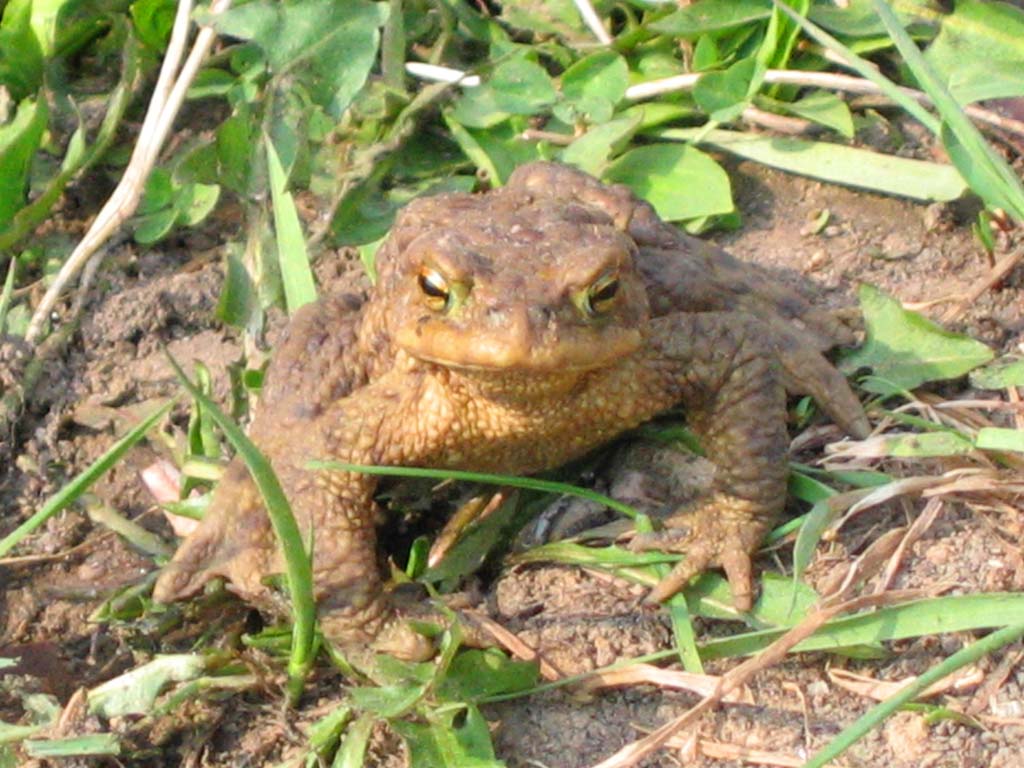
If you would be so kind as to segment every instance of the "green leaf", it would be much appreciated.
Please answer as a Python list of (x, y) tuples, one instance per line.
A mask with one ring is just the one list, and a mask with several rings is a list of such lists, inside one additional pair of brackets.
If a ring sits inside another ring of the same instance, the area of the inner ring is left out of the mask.
[(193, 654), (159, 655), (152, 661), (135, 668), (92, 689), (88, 695), (89, 712), (109, 719), (131, 714), (142, 715), (149, 713), (156, 698), (169, 682), (182, 682), (198, 678), (207, 669), (204, 656)]
[(640, 126), (642, 119), (642, 113), (637, 113), (629, 117), (625, 117), (592, 127), (582, 136), (575, 140), (560, 153), (559, 160), (563, 163), (577, 167), (595, 176), (602, 176), (611, 157), (621, 151), (633, 137)]
[(994, 354), (986, 345), (968, 337), (947, 331), (916, 313), (904, 310), (899, 302), (871, 286), (863, 285), (858, 293), (866, 324), (866, 341), (863, 347), (843, 357), (839, 366), (844, 372), (851, 373), (868, 366), (877, 375), (907, 389), (911, 389), (925, 382), (955, 378), (992, 359)]
[(48, 740), (26, 740), (23, 744), (25, 751), (29, 756), (37, 758), (66, 758), (80, 756), (115, 756), (120, 754), (121, 750), (120, 743), (117, 736), (112, 733), (98, 733), (82, 736)]
[(20, 103), (12, 120), (0, 128), (0, 210), (0, 231), (10, 223), (16, 212), (25, 205), (31, 162), (41, 143), (48, 120), (48, 109), (45, 100), (24, 99)]
[[(997, 628), (1024, 621), (1024, 595), (1017, 593), (988, 593), (923, 599), (831, 620), (819, 631), (796, 646), (792, 652), (829, 651), (852, 646), (948, 633)], [(709, 640), (701, 645), (702, 659), (707, 660), (752, 654), (768, 646), (784, 632), (783, 628), (732, 635), (728, 637)]]
[(493, 90), (495, 104), (499, 110), (512, 114), (525, 115), (534, 115), (557, 100), (557, 93), (548, 75), (540, 65), (525, 56), (516, 56), (497, 65), (487, 85)]
[(1017, 429), (990, 427), (983, 427), (978, 431), (975, 441), (976, 447), (983, 450), (1004, 451), (1010, 451), (1024, 453), (1024, 430)]
[(990, 364), (971, 373), (969, 379), (972, 387), (987, 389), (1002, 389), (1015, 386), (1024, 386), (1024, 359), (1008, 356), (994, 361)]
[(817, 91), (797, 101), (783, 105), (786, 111), (830, 128), (846, 138), (852, 139), (854, 134), (854, 128), (852, 116), (847, 103), (834, 94), (826, 91)]
[(505, 764), (496, 760), (491, 745), (486, 721), (472, 705), (452, 706), (432, 713), (427, 724), (414, 723), (409, 721), (395, 721), (390, 724), (402, 736), (409, 748), (411, 768), (502, 768)]
[(693, 90), (693, 96), (698, 105), (708, 114), (711, 120), (718, 122), (728, 122), (735, 119), (747, 105), (749, 100), (748, 95), (757, 64), (752, 56), (737, 62), (724, 71), (709, 72), (701, 76)]
[(37, 92), (43, 82), (43, 46), (32, 26), (33, 0), (11, 0), (5, 5), (0, 23), (0, 84), (6, 87), (14, 99), (19, 101)]
[(728, 213), (734, 209), (728, 175), (711, 157), (691, 146), (675, 144), (654, 144), (631, 150), (616, 160), (609, 168), (605, 176), (606, 181), (624, 183), (653, 205), (661, 218), (667, 221), (677, 221)]
[(487, 174), (488, 179), (495, 185), (501, 185), (517, 167), (535, 160), (544, 159), (544, 151), (540, 142), (523, 142), (520, 137), (523, 130), (526, 126), (525, 118), (517, 117), (485, 130), (473, 130), (464, 127), (450, 117), (450, 112), (445, 111), (445, 120), (453, 137), (467, 157), (482, 171)]
[(721, 32), (754, 24), (769, 18), (772, 12), (771, 0), (704, 0), (676, 11), (666, 17), (651, 24), (649, 29), (658, 33), (691, 39), (703, 34)]
[(958, 102), (965, 104), (984, 99), (1005, 98), (1024, 95), (1024, 10), (1005, 2), (983, 2), (979, 0), (957, 0), (949, 14), (943, 14), (939, 33), (928, 47), (925, 56)]
[(332, 763), (332, 768), (362, 768), (365, 764), (365, 757), (369, 741), (376, 718), (371, 713), (366, 713), (355, 720), (348, 729), (340, 747), (337, 752)]
[(961, 434), (951, 431), (940, 431), (939, 432), (892, 434), (883, 436), (879, 442), (881, 454), (896, 458), (918, 458), (951, 456), (969, 454), (974, 448), (973, 442)]
[(452, 701), (475, 702), (491, 696), (527, 690), (538, 683), (538, 667), (536, 663), (510, 660), (505, 654), (495, 649), (479, 650), (469, 648), (456, 656), (449, 668), (445, 677), (436, 690), (437, 695), (445, 700)]
[(16, 272), (17, 263), (17, 259), (11, 259), (8, 268), (7, 273), (2, 290), (0, 290), (0, 336), (4, 335), (7, 317), (10, 306)]
[(226, 273), (215, 314), (223, 322), (241, 329), (247, 324), (253, 312), (259, 308), (254, 284), (246, 268), (236, 253), (229, 249), (226, 260)]
[(712, 130), (703, 135), (699, 129), (665, 129), (656, 134), (662, 138), (685, 141), (699, 137), (701, 144), (792, 173), (839, 184), (922, 200), (947, 201), (959, 198), (967, 191), (967, 185), (956, 169), (948, 165), (893, 156), (827, 142), (816, 142), (784, 137), (771, 137), (734, 131)]
[[(561, 91), (566, 103), (558, 106), (565, 106), (587, 123), (603, 123), (611, 119), (615, 106), (623, 99), (628, 83), (628, 68), (624, 59), (613, 51), (603, 51), (589, 55), (577, 62), (564, 72), (561, 78)], [(577, 120), (559, 115), (556, 107), (556, 114), (565, 122), (572, 124)]]
[(287, 309), (291, 316), (302, 306), (316, 300), (317, 294), (298, 214), (291, 193), (287, 191), (287, 178), (270, 137), (265, 137), (273, 210), (277, 249)]
[(274, 0), (256, 0), (216, 15), (198, 14), (202, 22), (209, 23), (221, 34), (253, 41), (262, 48), (274, 73), (280, 76), (299, 69), (306, 77), (305, 81), (314, 100), (335, 117), (340, 117), (365, 82), (375, 60), (380, 38), (380, 29), (388, 15), (388, 4), (350, 0), (340, 3), (335, 0), (297, 0), (293, 3)]
[(131, 6), (131, 14), (137, 34), (140, 40), (148, 46), (161, 53), (165, 50), (171, 31), (176, 13), (177, 4), (172, 0), (136, 0)]

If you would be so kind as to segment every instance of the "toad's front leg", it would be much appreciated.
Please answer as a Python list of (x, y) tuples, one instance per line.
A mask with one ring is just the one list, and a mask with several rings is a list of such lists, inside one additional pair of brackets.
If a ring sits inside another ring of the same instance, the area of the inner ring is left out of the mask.
[(676, 314), (654, 321), (650, 349), (638, 362), (644, 372), (641, 379), (686, 407), (689, 423), (716, 469), (712, 496), (692, 509), (683, 510), (667, 520), (665, 531), (636, 537), (631, 546), (636, 549), (666, 549), (685, 553), (685, 559), (651, 592), (651, 599), (661, 601), (680, 590), (690, 579), (710, 567), (722, 567), (727, 574), (737, 609), (749, 610), (753, 600), (751, 557), (784, 504), (786, 487), (788, 438), (785, 423), (785, 393), (776, 358), (754, 319), (735, 313)]
[[(259, 447), (268, 456), (290, 502), (305, 541), (313, 540), (313, 575), (321, 627), (328, 638), (337, 643), (359, 663), (367, 660), (368, 651), (379, 651), (406, 658), (425, 658), (431, 651), (430, 644), (397, 617), (382, 583), (376, 545), (377, 512), (373, 499), (377, 479), (367, 475), (336, 470), (311, 470), (309, 460), (334, 460), (356, 465), (417, 463), (427, 460), (431, 442), (442, 430), (416, 430), (421, 393), (411, 376), (401, 380), (389, 374), (326, 407), (314, 421), (302, 423), (277, 420), (273, 414), (264, 412), (253, 433), (259, 437)], [(219, 486), (204, 521), (179, 550), (159, 580), (154, 595), (162, 603), (196, 592), (210, 577), (225, 577), (243, 598), (280, 612), (266, 579), (284, 572), (284, 562), (257, 490), (241, 460), (236, 458)]]

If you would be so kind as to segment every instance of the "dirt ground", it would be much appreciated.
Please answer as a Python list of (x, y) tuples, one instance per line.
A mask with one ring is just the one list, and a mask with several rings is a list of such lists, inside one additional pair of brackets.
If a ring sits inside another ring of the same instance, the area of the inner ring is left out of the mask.
[[(87, 297), (79, 330), (65, 355), (51, 363), (5, 456), (0, 456), (0, 535), (8, 532), (112, 442), (115, 434), (157, 400), (179, 390), (160, 348), (165, 345), (177, 360), (205, 362), (222, 403), (229, 394), (228, 368), (242, 355), (238, 335), (213, 317), (222, 278), (216, 239), (199, 232), (148, 252), (129, 243), (112, 251)], [(730, 168), (744, 218), (743, 229), (714, 238), (738, 255), (768, 265), (795, 283), (812, 284), (821, 301), (836, 307), (852, 305), (860, 281), (880, 286), (905, 302), (925, 302), (962, 293), (984, 277), (990, 266), (969, 232), (970, 210), (932, 207), (831, 187), (743, 163)], [(186, 625), (161, 638), (152, 622), (104, 625), (88, 622), (90, 613), (110, 591), (143, 579), (155, 563), (98, 525), (80, 507), (57, 517), (0, 568), (0, 656), (20, 656), (20, 667), (0, 671), (0, 721), (19, 722), (24, 691), (52, 692), (64, 705), (78, 688), (93, 686), (145, 661), (160, 650), (186, 649), (197, 628)], [(922, 672), (970, 641), (966, 636), (937, 636), (890, 645), (892, 654), (883, 660), (845, 661), (822, 654), (798, 655), (756, 677), (744, 703), (725, 705), (643, 766), (742, 765), (737, 759), (712, 757), (737, 747), (788, 756), (799, 763), (874, 703), (834, 685), (827, 671), (837, 666), (887, 681)], [(489, 586), (489, 607), (499, 619), (541, 649), (567, 674), (669, 647), (668, 623), (659, 612), (637, 609), (638, 588), (578, 568), (514, 567)], [(302, 748), (301, 727), (326, 712), (343, 694), (344, 680), (324, 668), (297, 711), (283, 714), (277, 678), (242, 694), (202, 697), (128, 738), (137, 755), (113, 764), (150, 766), (259, 766), (286, 760)], [(589, 767), (695, 704), (696, 695), (647, 685), (596, 694), (556, 691), (486, 708), (500, 756), (510, 766)], [(1006, 679), (981, 706), (984, 729), (948, 720), (929, 726), (920, 714), (901, 712), (843, 756), (850, 766), (999, 768), (1024, 765), (1024, 669), (1015, 650), (980, 664), (983, 674), (997, 669)], [(951, 585), (960, 593), (1024, 588), (1020, 520), (990, 517), (947, 503), (935, 524), (907, 556), (893, 586), (903, 588)], [(954, 325), (1005, 352), (1024, 344), (1024, 270), (1020, 270), (978, 298)], [(160, 439), (131, 451), (93, 490), (94, 498), (174, 540), (139, 477), (140, 470), (167, 453)], [(917, 503), (869, 514), (819, 551), (809, 577), (817, 584), (844, 570), (870, 540), (920, 511)], [(396, 738), (378, 732), (373, 765), (402, 765)], [(214, 618), (228, 635), (252, 617), (238, 604), (222, 605)], [(334, 284), (352, 272), (340, 256), (318, 267), (322, 281)], [(811, 223), (826, 209), (829, 223), (818, 233)], [(978, 688), (955, 693), (965, 703)], [(939, 318), (949, 303), (926, 310)], [(722, 672), (729, 666), (717, 661), (707, 671)], [(716, 632), (711, 623), (697, 626), (701, 632)], [(184, 415), (176, 420), (180, 440)]]

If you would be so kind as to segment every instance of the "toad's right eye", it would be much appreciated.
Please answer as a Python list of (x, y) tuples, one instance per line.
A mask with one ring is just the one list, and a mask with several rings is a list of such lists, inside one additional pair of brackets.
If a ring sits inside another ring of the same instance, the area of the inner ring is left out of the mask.
[(424, 297), (425, 302), (430, 309), (440, 312), (447, 308), (451, 297), (451, 291), (447, 280), (441, 273), (432, 268), (424, 266), (420, 271), (418, 277), (418, 283)]

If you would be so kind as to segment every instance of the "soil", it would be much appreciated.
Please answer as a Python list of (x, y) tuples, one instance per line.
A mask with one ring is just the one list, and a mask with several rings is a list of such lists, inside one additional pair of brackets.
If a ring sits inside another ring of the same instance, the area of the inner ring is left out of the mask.
[[(223, 277), (214, 237), (200, 232), (148, 251), (129, 244), (112, 251), (86, 298), (80, 327), (64, 356), (50, 363), (0, 467), (0, 535), (13, 529), (159, 400), (180, 391), (162, 349), (184, 363), (201, 362), (209, 369), (215, 397), (224, 404), (231, 397), (230, 368), (243, 356), (239, 335), (216, 320), (215, 311)], [(0, 567), (0, 657), (20, 657), (19, 666), (0, 670), (0, 722), (25, 722), (24, 693), (50, 693), (65, 707), (78, 690), (95, 686), (164, 652), (187, 649), (200, 632), (209, 629), (224, 647), (259, 618), (236, 602), (201, 601), (162, 634), (160, 616), (98, 623), (89, 616), (110, 592), (141, 581), (156, 568), (155, 561), (89, 518), (89, 504), (105, 504), (173, 542), (170, 529), (138, 475), (183, 438), (188, 413), (182, 407), (166, 430), (133, 450), (93, 488), (89, 503), (54, 518)], [(984, 278), (990, 266), (969, 230), (973, 211), (950, 206), (927, 206), (823, 185), (742, 162), (730, 168), (745, 222), (741, 230), (714, 238), (743, 258), (763, 263), (835, 308), (852, 306), (859, 282), (877, 285), (907, 303), (957, 296)], [(641, 765), (743, 765), (728, 749), (772, 752), (767, 764), (797, 764), (872, 706), (874, 701), (838, 686), (829, 673), (838, 666), (879, 680), (899, 680), (928, 669), (973, 639), (964, 635), (937, 635), (890, 645), (887, 658), (855, 661), (819, 654), (795, 655), (757, 675), (742, 702), (723, 705)], [(250, 691), (196, 696), (171, 713), (140, 724), (126, 719), (106, 724), (67, 707), (63, 733), (108, 729), (122, 733), (133, 756), (104, 764), (152, 766), (253, 766), (285, 762), (302, 753), (305, 728), (342, 700), (345, 682), (322, 664), (297, 710), (282, 710), (282, 671), (250, 649), (242, 655), (262, 676)], [(572, 674), (669, 647), (672, 636), (662, 612), (636, 607), (642, 592), (623, 581), (580, 569), (550, 566), (514, 566), (486, 585), (491, 613), (530, 644), (537, 645), (563, 673)], [(694, 694), (650, 685), (593, 693), (563, 689), (486, 707), (499, 756), (510, 766), (593, 766), (625, 745), (685, 711), (700, 699)], [(985, 727), (950, 719), (929, 725), (920, 713), (900, 712), (843, 756), (844, 766), (1001, 766), (1024, 765), (1024, 667), (1014, 649), (979, 663), (981, 675), (1005, 675), (976, 709)], [(919, 589), (953, 584), (959, 593), (1023, 589), (1020, 515), (996, 516), (948, 502), (924, 537), (907, 553), (892, 586)], [(1024, 268), (967, 306), (954, 325), (1004, 352), (1024, 344)], [(808, 577), (817, 585), (835, 578), (874, 538), (916, 516), (924, 502), (915, 501), (868, 514), (821, 548)], [(399, 738), (379, 725), (372, 735), (372, 765), (399, 766), (406, 760)], [(355, 280), (352, 260), (338, 253), (318, 265), (321, 282), (334, 286)], [(946, 703), (965, 705), (980, 690), (978, 685), (950, 693)], [(720, 624), (698, 623), (700, 633), (722, 633)], [(736, 662), (710, 663), (709, 673), (723, 673)], [(924, 310), (937, 318), (951, 306), (948, 302)], [(814, 223), (825, 210), (829, 221), (819, 232)], [(8, 341), (0, 360), (16, 357)], [(760, 564), (778, 569), (767, 555)]]

